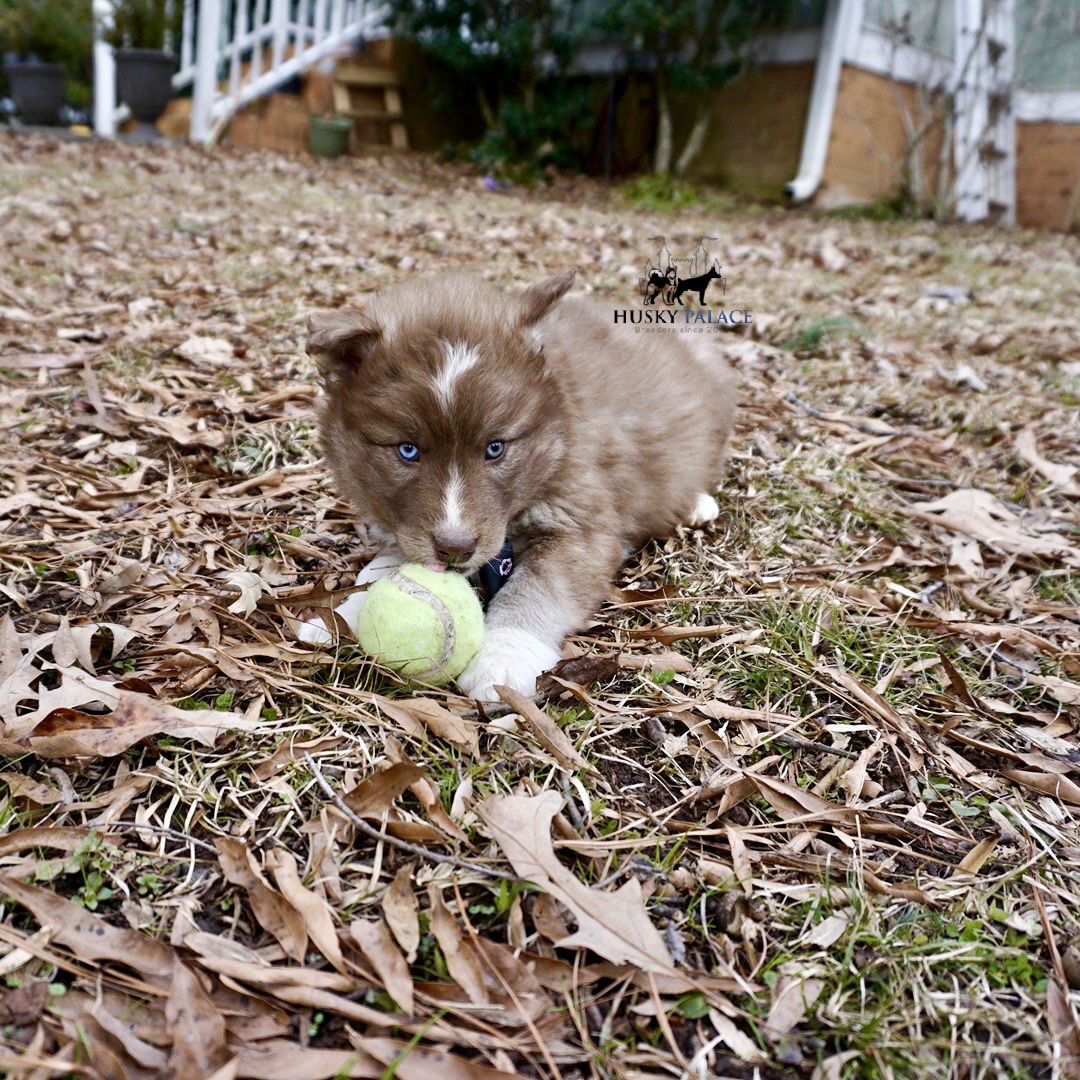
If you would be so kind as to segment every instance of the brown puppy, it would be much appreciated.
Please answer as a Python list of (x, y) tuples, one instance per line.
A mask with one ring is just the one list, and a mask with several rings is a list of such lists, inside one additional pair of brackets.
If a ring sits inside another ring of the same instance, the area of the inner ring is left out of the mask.
[(586, 622), (603, 601), (610, 581), (627, 554), (647, 538), (668, 535), (681, 523), (699, 524), (716, 517), (715, 491), (736, 402), (730, 370), (712, 347), (677, 333), (637, 334), (627, 325), (613, 325), (611, 309), (564, 296), (574, 281), (571, 271), (512, 295), (460, 273), (418, 280), (378, 294), (363, 310), (338, 310), (312, 318), (308, 349), (316, 358), (323, 390), (318, 413), (322, 450), (339, 488), (372, 532), (402, 559), (469, 573), (495, 557), (508, 536), (513, 542), (516, 569), (488, 608), (485, 644), (457, 682), (472, 697), (494, 701), (499, 683), (531, 695), (538, 675), (559, 660), (563, 638)]

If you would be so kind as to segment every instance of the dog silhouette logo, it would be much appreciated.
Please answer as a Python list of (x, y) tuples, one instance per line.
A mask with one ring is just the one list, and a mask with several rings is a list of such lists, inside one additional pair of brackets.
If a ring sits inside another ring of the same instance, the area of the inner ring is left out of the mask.
[(685, 306), (682, 297), (687, 294), (696, 294), (700, 305), (705, 307), (708, 288), (713, 281), (719, 281), (726, 294), (726, 282), (722, 275), (718, 261), (710, 257), (705, 241), (715, 242), (719, 238), (702, 236), (693, 255), (688, 258), (677, 258), (671, 255), (664, 236), (647, 238), (659, 244), (655, 257), (651, 256), (645, 265), (643, 277), (639, 279), (639, 290), (646, 306), (655, 305), (659, 299), (665, 306)]

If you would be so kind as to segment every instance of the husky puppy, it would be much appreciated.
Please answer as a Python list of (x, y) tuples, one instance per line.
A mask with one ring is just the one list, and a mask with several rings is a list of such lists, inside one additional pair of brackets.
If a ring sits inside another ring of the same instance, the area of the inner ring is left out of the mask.
[[(566, 295), (574, 281), (572, 270), (513, 294), (462, 273), (419, 279), (379, 293), (362, 309), (341, 309), (312, 317), (307, 348), (316, 360), (322, 390), (317, 414), (321, 445), (336, 486), (387, 551), (360, 576), (365, 581), (388, 572), (398, 559), (469, 574), (498, 556), (509, 538), (516, 567), (487, 609), (485, 642), (457, 684), (477, 700), (496, 700), (500, 683), (532, 695), (538, 676), (560, 659), (564, 636), (583, 626), (600, 606), (621, 563), (645, 539), (671, 534), (679, 524), (703, 524), (719, 514), (714, 496), (735, 407), (734, 378), (714, 346), (678, 333), (643, 334), (613, 321), (611, 308)], [(362, 592), (348, 600), (341, 613), (353, 618)], [(311, 641), (328, 637), (320, 624), (301, 635)]]

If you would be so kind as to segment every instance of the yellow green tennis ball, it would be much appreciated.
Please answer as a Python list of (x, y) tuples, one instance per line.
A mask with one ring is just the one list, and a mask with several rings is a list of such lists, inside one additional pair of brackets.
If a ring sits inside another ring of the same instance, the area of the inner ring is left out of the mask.
[(417, 680), (439, 684), (449, 682), (462, 672), (482, 644), (484, 632), (483, 612), (476, 594), (464, 576), (453, 572), (440, 572), (415, 564), (404, 564), (392, 574), (378, 580), (367, 590), (365, 602), (358, 615), (355, 629), (359, 644), (369, 655), (401, 674)]

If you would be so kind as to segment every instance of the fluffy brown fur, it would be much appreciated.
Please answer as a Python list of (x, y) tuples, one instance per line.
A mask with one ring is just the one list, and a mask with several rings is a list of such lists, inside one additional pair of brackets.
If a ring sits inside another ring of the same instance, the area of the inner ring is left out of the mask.
[[(611, 309), (564, 296), (574, 281), (572, 271), (511, 296), (465, 274), (417, 280), (377, 295), (363, 310), (336, 311), (313, 319), (308, 347), (317, 360), (323, 388), (318, 417), (323, 451), (340, 490), (365, 522), (407, 561), (445, 565), (450, 550), (458, 570), (469, 571), (495, 557), (507, 535), (513, 540), (516, 570), (488, 608), (486, 644), (458, 682), (469, 694), (490, 700), (500, 682), (532, 694), (536, 676), (558, 658), (562, 639), (593, 615), (626, 553), (649, 537), (665, 536), (682, 523), (715, 517), (714, 492), (735, 407), (731, 372), (714, 349), (675, 333), (636, 334), (631, 327), (612, 325)], [(397, 449), (403, 443), (418, 448), (418, 461), (405, 462)], [(506, 446), (502, 458), (488, 461), (484, 449), (499, 441)]]

